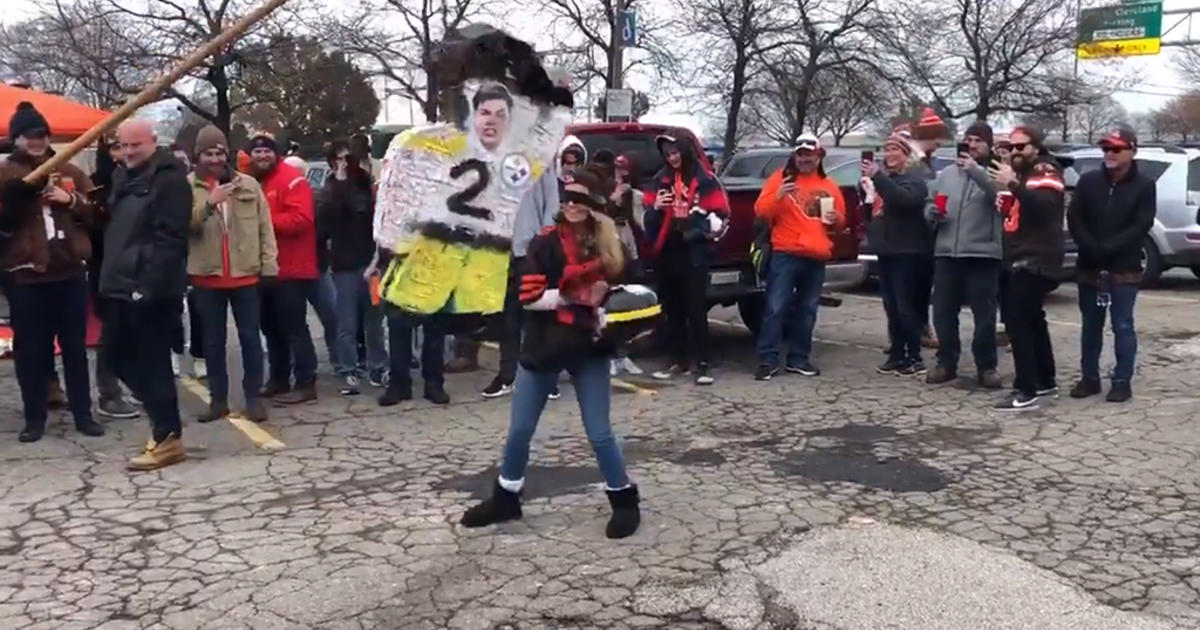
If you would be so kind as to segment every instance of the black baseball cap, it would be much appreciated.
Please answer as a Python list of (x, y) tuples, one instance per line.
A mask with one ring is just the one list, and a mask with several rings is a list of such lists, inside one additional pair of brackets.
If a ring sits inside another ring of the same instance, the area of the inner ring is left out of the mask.
[(1137, 136), (1133, 129), (1126, 125), (1117, 125), (1104, 135), (1100, 139), (1097, 144), (1102, 147), (1113, 147), (1129, 149), (1137, 149)]

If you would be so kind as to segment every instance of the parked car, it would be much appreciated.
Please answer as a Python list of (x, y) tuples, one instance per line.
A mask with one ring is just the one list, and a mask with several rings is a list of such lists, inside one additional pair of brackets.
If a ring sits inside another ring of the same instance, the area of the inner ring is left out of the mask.
[[(743, 321), (754, 331), (760, 321), (764, 302), (762, 290), (750, 260), (750, 249), (754, 235), (754, 219), (753, 204), (766, 176), (762, 176), (747, 186), (724, 186), (730, 198), (731, 212), (729, 230), (716, 245), (715, 258), (711, 266), (708, 292), (710, 305), (738, 305)], [(615, 153), (628, 155), (633, 163), (634, 175), (638, 183), (650, 182), (664, 164), (654, 140), (659, 134), (669, 134), (690, 145), (705, 169), (712, 170), (712, 165), (701, 144), (692, 132), (684, 128), (663, 125), (632, 123), (595, 123), (568, 126), (567, 134), (578, 136), (590, 156), (600, 149), (609, 149)], [(737, 154), (726, 166), (726, 170), (737, 163), (743, 154)]]
[[(728, 160), (720, 175), (729, 196), (732, 212), (739, 227), (739, 239), (735, 242), (744, 263), (743, 278), (754, 279), (754, 290), (744, 292), (736, 298), (742, 320), (755, 331), (762, 314), (763, 300), (762, 289), (749, 263), (749, 247), (754, 231), (754, 205), (766, 180), (771, 174), (785, 166), (792, 152), (789, 147), (753, 148), (736, 154)], [(862, 216), (858, 209), (857, 178), (848, 186), (833, 173), (851, 163), (857, 168), (860, 151), (832, 148), (827, 150), (824, 162), (825, 171), (837, 181), (842, 190), (846, 205), (847, 224), (834, 236), (834, 253), (826, 268), (825, 290), (842, 290), (857, 286), (866, 279), (866, 265), (858, 259), (859, 234), (863, 231)]]
[[(1165, 270), (1175, 267), (1188, 267), (1200, 279), (1200, 150), (1165, 146), (1153, 147), (1139, 147), (1136, 159), (1140, 172), (1156, 180), (1157, 208), (1155, 223), (1143, 241), (1143, 285), (1152, 285), (1158, 281)], [(1080, 174), (1102, 167), (1103, 155), (1099, 148), (1089, 148), (1070, 152), (1065, 156), (1072, 161), (1074, 170)]]

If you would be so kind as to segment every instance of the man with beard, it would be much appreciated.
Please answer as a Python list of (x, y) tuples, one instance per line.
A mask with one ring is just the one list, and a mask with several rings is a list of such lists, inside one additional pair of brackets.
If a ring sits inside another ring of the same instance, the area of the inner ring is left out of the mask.
[(262, 329), (266, 338), (270, 366), (268, 382), (262, 395), (283, 406), (316, 402), (316, 355), (307, 322), (307, 299), (318, 277), (314, 197), (306, 176), (280, 159), (274, 137), (267, 134), (259, 134), (250, 139), (251, 174), (259, 181), (270, 208), (277, 248), (278, 281), (262, 283)]
[(254, 178), (234, 172), (228, 161), (229, 157), (227, 138), (216, 126), (208, 125), (199, 131), (196, 140), (196, 171), (189, 179), (193, 193), (188, 270), (195, 291), (194, 304), (201, 312), (200, 320), (206, 328), (202, 336), (205, 341), (204, 355), (209, 366), (210, 409), (199, 418), (199, 422), (212, 422), (229, 415), (228, 394), (229, 387), (226, 363), (227, 311), (232, 310), (242, 357), (245, 416), (252, 421), (261, 422), (267, 420), (267, 410), (260, 396), (263, 379), (263, 363), (260, 327), (259, 283), (261, 278), (273, 278), (278, 274), (276, 245), (270, 211), (263, 193)]
[(16, 372), (24, 409), (25, 426), (19, 435), (19, 442), (36, 442), (42, 438), (47, 420), (48, 392), (54, 368), (54, 341), (57, 336), (62, 354), (68, 401), (78, 432), (90, 436), (102, 436), (105, 430), (92, 417), (86, 341), (87, 299), (86, 261), (92, 254), (87, 228), (93, 210), (85, 195), (92, 187), (87, 175), (67, 162), (58, 167), (46, 178), (28, 185), (23, 179), (54, 155), (49, 143), (50, 131), (47, 121), (29, 102), (21, 102), (9, 122), (9, 133), (16, 150), (0, 164), (0, 180), (3, 184), (0, 206), (0, 227), (11, 234), (3, 259), (4, 271), (12, 276), (6, 288), (10, 305)]
[[(770, 380), (778, 371), (781, 346), (785, 338), (789, 344), (786, 371), (809, 377), (819, 376), (820, 371), (811, 361), (812, 341), (825, 274), (825, 265), (833, 253), (832, 233), (845, 223), (845, 203), (838, 185), (826, 175), (822, 163), (825, 154), (816, 135), (805, 134), (800, 137), (787, 165), (768, 178), (755, 204), (755, 216), (769, 224), (772, 251), (767, 265), (766, 304), (757, 343), (758, 366), (754, 379), (762, 381)], [(895, 339), (894, 344), (902, 344), (902, 339)]]
[(652, 376), (660, 381), (691, 373), (691, 363), (696, 363), (695, 382), (699, 385), (711, 385), (714, 381), (711, 373), (707, 313), (708, 309), (707, 292), (712, 239), (720, 234), (729, 211), (728, 198), (714, 176), (705, 169), (694, 154), (692, 145), (668, 135), (659, 135), (655, 141), (665, 164), (644, 192), (644, 203), (649, 207), (644, 216), (645, 236), (657, 271), (659, 296), (668, 321), (668, 343), (672, 363)]
[(1015, 368), (1013, 395), (997, 405), (995, 409), (1015, 411), (1037, 408), (1040, 398), (1057, 396), (1054, 355), (1044, 309), (1046, 295), (1058, 286), (1057, 275), (1061, 270), (1064, 252), (1063, 221), (1064, 184), (1060, 167), (1049, 155), (1044, 146), (1044, 134), (1035, 127), (1017, 127), (1010, 135), (1011, 165), (1002, 163), (989, 169), (998, 188), (997, 209), (1003, 219), (1004, 264), (1008, 275), (1006, 299), (1009, 305), (1007, 315)]
[(185, 458), (176, 388), (171, 370), (171, 345), (186, 287), (187, 236), (193, 197), (182, 164), (165, 149), (157, 147), (152, 124), (144, 119), (123, 123), (117, 134), (124, 151), (126, 166), (114, 175), (111, 220), (105, 236), (106, 255), (101, 269), (100, 292), (110, 304), (105, 325), (115, 371), (142, 402), (153, 426), (152, 436), (143, 454), (130, 460), (127, 466), (130, 470), (153, 470), (176, 463)]
[(927, 384), (943, 384), (956, 379), (961, 350), (959, 334), (959, 314), (964, 303), (969, 304), (975, 321), (972, 349), (977, 370), (977, 382), (986, 389), (999, 389), (1003, 385), (997, 372), (996, 319), (998, 285), (1002, 253), (1001, 220), (995, 208), (997, 187), (989, 177), (986, 167), (992, 160), (991, 149), (994, 134), (986, 122), (979, 121), (967, 128), (964, 140), (965, 149), (956, 156), (956, 164), (943, 169), (931, 186), (931, 196), (926, 213), (935, 231), (934, 302), (934, 323), (939, 343), (936, 366), (928, 372)]

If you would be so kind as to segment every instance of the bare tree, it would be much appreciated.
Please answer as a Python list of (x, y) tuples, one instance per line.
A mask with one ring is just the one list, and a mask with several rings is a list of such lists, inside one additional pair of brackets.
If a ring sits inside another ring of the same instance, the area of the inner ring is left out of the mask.
[(359, 0), (347, 14), (327, 19), (319, 29), (326, 33), (330, 42), (354, 58), (361, 60), (372, 74), (398, 86), (395, 92), (409, 98), (420, 106), (427, 121), (438, 120), (440, 87), (432, 70), (435, 58), (445, 42), (468, 36), (475, 21), (483, 16), (489, 0)]
[(833, 139), (835, 146), (840, 146), (843, 139), (849, 134), (883, 118), (885, 114), (888, 91), (872, 69), (855, 65), (847, 65), (827, 71), (817, 77), (813, 91), (817, 96), (811, 107), (811, 123), (815, 133), (819, 135), (829, 134)]
[(787, 0), (677, 0), (677, 10), (691, 14), (686, 29), (704, 66), (703, 76), (707, 78), (707, 92), (719, 94), (718, 101), (725, 113), (722, 131), (724, 151), (726, 158), (735, 151), (741, 138), (739, 124), (747, 91), (754, 77), (764, 70), (763, 56), (789, 43), (782, 37), (793, 25), (785, 16), (788, 8)]
[(1077, 134), (1090, 144), (1099, 135), (1119, 123), (1128, 123), (1128, 113), (1112, 96), (1096, 94), (1090, 102), (1070, 108), (1070, 119)]
[(1163, 127), (1164, 135), (1174, 135), (1182, 142), (1186, 142), (1200, 133), (1200, 91), (1192, 91), (1172, 99), (1161, 112), (1161, 123)]
[(659, 79), (671, 76), (677, 65), (675, 55), (668, 40), (669, 23), (656, 12), (656, 5), (648, 1), (626, 0), (625, 8), (637, 10), (639, 35), (638, 48), (642, 52), (637, 55), (625, 55), (620, 69), (615, 62), (620, 44), (613, 37), (618, 20), (616, 0), (544, 0), (540, 6), (549, 19), (550, 32), (568, 34), (552, 42), (550, 48), (558, 54), (556, 61), (571, 71), (580, 87), (596, 80), (601, 81), (605, 88), (618, 84), (617, 77), (643, 66)]
[(1061, 110), (1080, 101), (1080, 92), (1070, 73), (1064, 71), (1074, 45), (1076, 27), (1073, 3), (1046, 3), (1039, 0), (954, 0), (941, 5), (912, 0), (895, 0), (879, 11), (890, 27), (871, 31), (888, 53), (887, 70), (891, 78), (914, 93), (929, 98), (954, 118), (970, 115), (981, 121), (993, 114), (1007, 112), (1030, 114)]

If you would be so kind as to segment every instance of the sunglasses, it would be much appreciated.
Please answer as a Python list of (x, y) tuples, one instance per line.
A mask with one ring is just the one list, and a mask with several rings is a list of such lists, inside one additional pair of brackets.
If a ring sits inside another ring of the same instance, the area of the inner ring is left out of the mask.
[(1011, 146), (1011, 150), (1015, 152), (1023, 152), (1031, 144), (1027, 143), (1012, 143)]
[(1118, 154), (1126, 151), (1129, 149), (1126, 147), (1102, 146), (1102, 151), (1107, 154), (1111, 153), (1114, 154)]
[(602, 209), (603, 206), (589, 194), (576, 191), (569, 190), (564, 192), (563, 199), (564, 203), (572, 203), (586, 206), (593, 209)]

